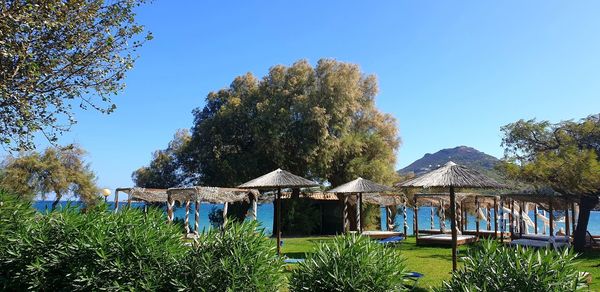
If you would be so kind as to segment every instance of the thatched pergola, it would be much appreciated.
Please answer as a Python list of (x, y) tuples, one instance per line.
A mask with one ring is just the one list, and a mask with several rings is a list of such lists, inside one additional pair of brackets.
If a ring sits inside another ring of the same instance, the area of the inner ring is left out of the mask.
[[(530, 188), (502, 194), (503, 197), (508, 199), (511, 205), (511, 211), (515, 206), (515, 202), (517, 202), (520, 214), (525, 208), (525, 204), (529, 203), (535, 205), (534, 228), (535, 235), (538, 233), (538, 207), (540, 206), (549, 212), (549, 231), (550, 235), (554, 235), (554, 216), (553, 214), (555, 210), (565, 210), (565, 235), (569, 236), (572, 229), (574, 232), (576, 226), (575, 205), (577, 201), (562, 194), (548, 187), (543, 187), (541, 188)], [(523, 237), (523, 227), (522, 216), (520, 216), (520, 225), (515, 225), (511, 217), (510, 226), (512, 230), (515, 226), (519, 226), (519, 235)], [(571, 217), (569, 217), (569, 210), (571, 210)]]
[(170, 188), (167, 190), (168, 200), (168, 219), (170, 223), (173, 219), (173, 209), (175, 202), (185, 203), (186, 212), (185, 215), (185, 222), (186, 234), (189, 234), (189, 219), (190, 203), (195, 201), (195, 220), (194, 233), (197, 235), (199, 231), (199, 213), (200, 203), (205, 202), (214, 204), (223, 203), (224, 205), (223, 216), (226, 221), (228, 205), (230, 203), (243, 201), (248, 202), (252, 202), (252, 217), (256, 221), (257, 211), (257, 203), (259, 196), (258, 190), (248, 189), (229, 188), (198, 186), (193, 186), (191, 187)]
[(238, 186), (238, 188), (248, 189), (276, 189), (277, 191), (275, 214), (277, 226), (276, 225), (277, 249), (277, 254), (280, 255), (281, 251), (281, 188), (291, 188), (314, 187), (319, 185), (315, 182), (309, 180), (280, 169), (275, 170)]
[(348, 219), (348, 194), (357, 194), (356, 215), (356, 225), (359, 233), (363, 233), (363, 226), (361, 218), (363, 198), (363, 193), (371, 193), (370, 200), (379, 200), (375, 198), (382, 197), (381, 193), (390, 192), (394, 191), (394, 189), (374, 182), (360, 177), (359, 178), (336, 187), (328, 191), (328, 193), (334, 193), (343, 195), (343, 231), (347, 233), (349, 224)]
[(490, 178), (476, 171), (450, 161), (442, 167), (427, 173), (421, 176), (397, 185), (403, 188), (422, 188), (426, 189), (435, 188), (448, 188), (450, 197), (450, 205), (452, 237), (452, 248), (453, 270), (457, 269), (457, 240), (456, 217), (456, 199), (455, 188), (464, 188), (468, 189), (479, 188), (504, 188), (505, 186)]
[(167, 190), (165, 189), (146, 188), (136, 187), (127, 187), (125, 188), (117, 188), (115, 191), (115, 211), (119, 210), (118, 209), (119, 197), (119, 193), (122, 192), (127, 194), (127, 205), (130, 206), (132, 202), (158, 203), (167, 203)]

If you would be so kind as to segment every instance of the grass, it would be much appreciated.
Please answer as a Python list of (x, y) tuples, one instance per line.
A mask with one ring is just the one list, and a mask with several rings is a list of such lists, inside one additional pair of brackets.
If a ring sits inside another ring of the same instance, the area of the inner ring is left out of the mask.
[[(415, 237), (408, 237), (407, 240), (393, 248), (399, 248), (406, 259), (407, 266), (409, 270), (421, 273), (425, 275), (420, 281), (418, 285), (421, 291), (426, 291), (433, 287), (441, 285), (444, 280), (450, 279), (452, 267), (450, 247), (430, 247), (416, 246)], [(282, 247), (282, 253), (290, 258), (305, 258), (307, 254), (312, 252), (317, 242), (329, 241), (332, 237), (306, 237), (302, 238), (283, 238), (284, 243)], [(600, 291), (600, 251), (592, 251), (584, 254), (579, 257), (578, 267), (580, 271), (588, 272), (592, 275), (593, 279), (590, 289), (593, 291)], [(467, 247), (462, 245), (459, 250), (459, 259)]]

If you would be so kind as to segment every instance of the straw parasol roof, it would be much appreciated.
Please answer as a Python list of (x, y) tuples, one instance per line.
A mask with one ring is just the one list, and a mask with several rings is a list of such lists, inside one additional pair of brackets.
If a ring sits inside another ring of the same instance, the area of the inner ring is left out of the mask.
[(228, 203), (244, 201), (250, 201), (250, 196), (254, 196), (254, 198), (259, 198), (259, 192), (254, 189), (227, 188), (200, 186), (192, 186), (194, 187), (170, 188), (167, 191), (172, 200), (182, 202), (189, 200), (192, 201), (199, 201), (211, 203)]
[(413, 179), (406, 182), (397, 184), (398, 187), (409, 188), (449, 188), (451, 225), (452, 237), (452, 248), (453, 270), (457, 270), (457, 241), (456, 218), (456, 197), (455, 188), (505, 188), (506, 186), (476, 171), (449, 161), (444, 166)]
[(328, 191), (330, 193), (374, 193), (387, 192), (394, 191), (394, 189), (374, 182), (367, 179), (364, 179), (360, 177), (359, 178), (341, 185), (335, 188)]
[(249, 181), (245, 183), (238, 186), (238, 188), (268, 189), (279, 188), (311, 187), (319, 185), (317, 183), (312, 181), (293, 174), (284, 170), (278, 168), (278, 169), (269, 173)]
[(474, 170), (450, 161), (442, 167), (427, 173), (421, 176), (402, 183), (397, 184), (398, 187), (420, 187), (424, 188), (439, 187), (473, 188), (504, 188), (504, 185)]
[(167, 201), (167, 190), (165, 189), (143, 188), (139, 187), (130, 187), (126, 188), (118, 188), (114, 191), (117, 196), (119, 192), (123, 192), (128, 194), (130, 201), (140, 201), (152, 203), (158, 202), (163, 203)]

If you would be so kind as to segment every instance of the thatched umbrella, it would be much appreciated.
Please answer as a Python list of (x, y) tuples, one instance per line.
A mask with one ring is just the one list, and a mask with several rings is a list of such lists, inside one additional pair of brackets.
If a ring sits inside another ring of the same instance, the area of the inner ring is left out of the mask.
[(456, 258), (457, 254), (457, 247), (456, 212), (456, 201), (455, 188), (504, 188), (504, 185), (476, 171), (450, 161), (443, 166), (435, 170), (429, 172), (421, 176), (397, 185), (403, 188), (449, 188), (450, 198), (450, 209), (452, 236), (452, 250), (453, 270), (456, 270), (457, 264)]
[(337, 193), (344, 194), (344, 207), (343, 209), (344, 231), (346, 231), (347, 221), (348, 216), (347, 211), (347, 194), (354, 193), (358, 194), (357, 198), (356, 221), (357, 228), (360, 233), (362, 233), (362, 222), (360, 218), (362, 211), (362, 200), (363, 202), (362, 193), (379, 193), (393, 191), (395, 190), (391, 188), (360, 177), (359, 178), (341, 185), (335, 188), (328, 191), (328, 192), (333, 193)]
[(281, 188), (289, 188), (312, 187), (319, 185), (315, 182), (309, 180), (280, 169), (278, 169), (269, 173), (254, 179), (238, 186), (239, 188), (262, 189), (277, 189), (276, 208), (276, 221), (277, 253), (280, 254), (281, 230)]

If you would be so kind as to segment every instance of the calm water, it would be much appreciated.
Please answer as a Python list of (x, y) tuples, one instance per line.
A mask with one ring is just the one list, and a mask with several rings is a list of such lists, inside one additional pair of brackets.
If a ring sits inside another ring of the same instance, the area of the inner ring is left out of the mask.
[[(258, 214), (257, 219), (265, 229), (266, 232), (271, 232), (273, 219), (273, 204), (258, 204)], [(210, 227), (210, 223), (208, 218), (208, 214), (214, 206), (222, 209), (222, 205), (217, 205), (204, 203), (200, 205), (200, 218), (199, 223), (200, 229), (205, 229)], [(430, 207), (419, 207), (419, 229), (430, 229), (431, 225)], [(591, 233), (600, 235), (600, 212), (594, 211), (591, 215), (588, 229)], [(35, 208), (41, 211), (49, 209), (52, 203), (51, 201), (37, 201), (34, 205)], [(402, 230), (404, 220), (400, 209), (395, 221), (395, 230)], [(412, 234), (413, 210), (409, 207), (407, 210), (408, 230), (409, 234)], [(185, 207), (175, 208), (174, 217), (183, 219), (185, 216)], [(476, 226), (475, 219), (472, 215), (467, 218), (468, 225), (468, 229), (475, 230)], [(194, 226), (194, 204), (191, 204), (190, 211), (190, 224)], [(439, 220), (435, 215), (433, 225), (435, 229), (439, 229)], [(564, 229), (564, 222), (557, 222), (555, 230)], [(385, 212), (382, 207), (382, 229), (385, 229)], [(486, 228), (486, 221), (480, 221), (480, 227), (482, 230)], [(132, 203), (136, 207), (143, 207), (142, 203)], [(446, 228), (450, 229), (450, 222), (446, 219)], [(540, 219), (539, 224), (539, 231), (541, 234), (542, 228), (542, 224)], [(533, 212), (529, 212), (529, 217), (533, 219)], [(65, 206), (68, 202), (61, 202), (61, 206)], [(120, 208), (126, 205), (124, 203), (119, 203)], [(530, 227), (530, 232), (533, 232), (533, 227)], [(77, 205), (77, 202), (72, 202), (71, 204)], [(113, 207), (114, 203), (108, 203)], [(494, 227), (492, 221), (492, 231)]]

